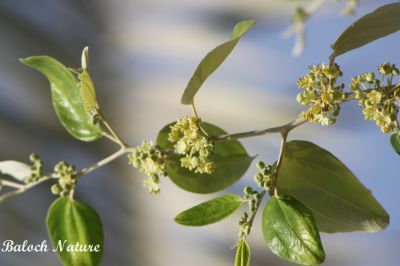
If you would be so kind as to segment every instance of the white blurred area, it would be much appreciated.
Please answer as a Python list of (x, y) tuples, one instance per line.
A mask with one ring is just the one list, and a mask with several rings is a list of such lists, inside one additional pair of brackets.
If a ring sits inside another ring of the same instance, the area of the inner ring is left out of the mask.
[[(143, 140), (155, 140), (158, 130), (168, 123), (182, 116), (191, 114), (191, 107), (180, 105), (180, 97), (191, 75), (204, 55), (219, 44), (229, 39), (234, 24), (243, 19), (257, 19), (257, 26), (243, 37), (228, 59), (205, 83), (196, 97), (196, 106), (202, 119), (213, 123), (232, 133), (281, 125), (294, 119), (302, 109), (295, 101), (297, 79), (306, 73), (309, 65), (328, 61), (330, 50), (329, 46), (343, 29), (356, 18), (340, 17), (341, 4), (331, 0), (307, 25), (307, 44), (304, 54), (298, 58), (293, 58), (290, 53), (294, 40), (282, 40), (279, 33), (287, 27), (297, 2), (308, 1), (271, 1), (206, 0), (192, 1), (177, 0), (107, 1), (91, 1), (100, 15), (101, 28), (94, 30), (90, 24), (74, 22), (87, 28), (96, 43), (84, 43), (91, 47), (93, 76), (99, 95), (99, 101), (117, 129), (132, 144), (138, 144)], [(241, 194), (245, 184), (254, 186), (253, 177), (257, 169), (252, 165), (244, 177), (232, 187), (214, 195), (198, 195), (179, 189), (167, 179), (162, 179), (161, 194), (157, 196), (148, 195), (141, 187), (142, 176), (130, 168), (123, 159), (117, 165), (99, 171), (101, 183), (93, 184), (96, 176), (91, 174), (92, 183), (86, 180), (79, 194), (95, 204), (108, 227), (104, 265), (172, 266), (233, 265), (235, 250), (230, 249), (237, 240), (239, 212), (218, 224), (199, 228), (190, 228), (177, 225), (173, 220), (176, 214), (194, 205), (219, 195), (234, 192)], [(345, 163), (373, 193), (391, 215), (391, 225), (385, 232), (374, 234), (322, 234), (327, 258), (325, 265), (378, 266), (399, 266), (400, 225), (399, 210), (396, 197), (399, 184), (398, 164), (399, 160), (391, 149), (387, 136), (383, 136), (373, 124), (364, 122), (359, 108), (353, 103), (344, 107), (338, 123), (330, 128), (307, 124), (291, 132), (290, 139), (308, 139), (329, 150)], [(398, 34), (339, 58), (347, 82), (350, 76), (374, 69), (379, 64), (388, 59), (400, 64), (397, 52), (400, 39)], [(292, 265), (275, 257), (265, 245), (261, 235), (260, 223), (257, 219), (249, 238), (252, 254), (251, 265)], [(28, 93), (29, 97), (22, 97), (26, 103), (14, 106), (33, 112), (29, 117), (41, 117), (41, 125), (46, 125), (57, 133), (64, 134), (53, 117), (49, 118), (51, 107), (36, 103), (35, 96), (26, 83), (16, 92)], [(279, 136), (272, 135), (242, 141), (251, 155), (259, 155), (257, 159), (273, 163), (278, 153)], [(99, 154), (81, 144), (68, 142), (60, 149), (53, 148), (52, 152), (60, 157), (59, 151), (73, 160), (75, 156), (82, 156), (86, 164), (98, 158)], [(40, 77), (18, 67), (13, 78), (1, 76), (0, 83), (20, 84), (28, 72), (37, 84)], [(374, 9), (387, 1), (362, 1), (358, 16)], [(22, 147), (37, 148), (36, 139), (29, 140), (29, 135), (16, 135), (14, 141), (30, 142)], [(67, 53), (79, 58), (81, 38)], [(42, 139), (39, 143), (46, 152), (57, 139), (51, 139), (50, 143)], [(101, 155), (112, 151), (112, 145), (101, 143)], [(27, 265), (22, 262), (11, 264), (19, 258), (6, 257), (7, 265)], [(39, 1), (42, 8), (57, 4), (48, 1)], [(73, 148), (83, 146), (83, 155), (77, 155)], [(90, 5), (80, 16), (91, 13)], [(37, 238), (43, 237), (44, 230), (40, 229)], [(11, 143), (2, 141), (2, 148)], [(36, 218), (39, 227), (42, 218)], [(16, 103), (17, 96), (10, 96)], [(8, 213), (2, 213), (0, 217), (6, 217)], [(7, 70), (3, 65), (0, 72)], [(47, 84), (41, 80), (41, 87)], [(2, 91), (1, 97), (8, 95)]]

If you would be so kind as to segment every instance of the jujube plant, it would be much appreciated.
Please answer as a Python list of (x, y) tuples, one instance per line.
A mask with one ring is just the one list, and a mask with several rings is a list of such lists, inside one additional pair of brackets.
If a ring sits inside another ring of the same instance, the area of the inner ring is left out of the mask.
[[(400, 155), (400, 137), (398, 117), (400, 96), (399, 69), (392, 63), (384, 62), (373, 71), (355, 76), (349, 85), (340, 80), (344, 73), (335, 59), (341, 55), (400, 29), (400, 3), (393, 3), (382, 7), (358, 20), (343, 32), (332, 46), (333, 51), (327, 63), (314, 64), (297, 83), (300, 91), (296, 99), (298, 103), (306, 107), (295, 120), (277, 127), (231, 134), (216, 126), (205, 121), (196, 109), (194, 99), (200, 88), (207, 79), (224, 61), (247, 31), (255, 25), (254, 20), (245, 20), (235, 25), (230, 39), (210, 51), (199, 64), (183, 93), (181, 103), (192, 107), (193, 113), (178, 119), (161, 129), (155, 141), (144, 141), (136, 147), (127, 144), (110, 124), (97, 101), (94, 85), (89, 72), (89, 51), (86, 46), (82, 51), (81, 68), (68, 68), (53, 58), (46, 56), (35, 56), (21, 59), (22, 63), (39, 71), (49, 79), (53, 105), (57, 115), (62, 124), (71, 135), (80, 140), (89, 142), (105, 137), (120, 146), (116, 152), (89, 167), (79, 170), (72, 164), (62, 161), (55, 165), (53, 170), (48, 171), (37, 153), (30, 156), (31, 165), (13, 161), (0, 162), (1, 173), (10, 177), (1, 179), (1, 185), (13, 189), (0, 196), (1, 201), (24, 192), (45, 181), (52, 182), (51, 192), (58, 197), (50, 207), (46, 219), (48, 231), (55, 247), (61, 247), (65, 242), (79, 243), (87, 249), (83, 251), (57, 249), (60, 259), (66, 265), (99, 265), (103, 252), (103, 232), (100, 218), (92, 207), (75, 199), (74, 192), (83, 176), (125, 155), (130, 165), (146, 176), (142, 184), (150, 193), (159, 194), (162, 180), (165, 176), (182, 189), (196, 193), (211, 193), (225, 189), (233, 184), (245, 174), (255, 158), (249, 155), (238, 139), (273, 134), (281, 134), (280, 151), (277, 160), (267, 163), (260, 161), (256, 163), (257, 170), (251, 170), (254, 174), (254, 186), (245, 186), (242, 195), (229, 194), (209, 200), (180, 213), (174, 218), (177, 223), (187, 226), (202, 226), (218, 222), (246, 205), (246, 210), (240, 215), (235, 266), (246, 266), (250, 265), (250, 247), (247, 242), (258, 211), (263, 208), (261, 218), (262, 234), (267, 245), (273, 253), (285, 260), (304, 265), (317, 265), (326, 259), (319, 232), (333, 233), (358, 231), (375, 232), (385, 229), (389, 223), (389, 216), (369, 191), (340, 160), (328, 151), (311, 142), (300, 140), (288, 140), (288, 135), (294, 129), (308, 122), (319, 123), (324, 126), (334, 124), (339, 117), (341, 104), (355, 100), (362, 109), (365, 119), (375, 121), (383, 134), (391, 134), (390, 142), (396, 152)], [(263, 205), (263, 199), (268, 195), (270, 199)]]

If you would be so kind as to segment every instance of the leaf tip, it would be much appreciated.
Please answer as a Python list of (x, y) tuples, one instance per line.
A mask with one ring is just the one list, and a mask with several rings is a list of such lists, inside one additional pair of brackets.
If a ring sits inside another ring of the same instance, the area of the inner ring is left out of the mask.
[(182, 219), (181, 214), (178, 214), (174, 219), (174, 220), (177, 224), (184, 225), (185, 225), (185, 224)]
[(254, 20), (244, 20), (239, 22), (234, 26), (234, 28), (232, 34), (231, 39), (236, 39), (242, 37), (244, 33), (245, 33), (253, 27), (256, 23), (256, 21)]

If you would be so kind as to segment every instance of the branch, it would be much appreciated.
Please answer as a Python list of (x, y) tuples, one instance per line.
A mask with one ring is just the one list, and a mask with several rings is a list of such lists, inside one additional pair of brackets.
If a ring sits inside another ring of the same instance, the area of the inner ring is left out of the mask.
[(297, 127), (307, 122), (307, 120), (303, 118), (299, 118), (289, 123), (285, 124), (281, 126), (274, 127), (261, 130), (257, 130), (244, 132), (241, 133), (229, 134), (217, 136), (212, 136), (211, 135), (210, 140), (215, 141), (228, 140), (232, 140), (251, 137), (259, 136), (269, 134), (274, 134), (278, 133), (282, 134), (284, 132), (288, 132)]
[[(276, 196), (278, 195), (277, 188), (276, 188), (278, 172), (280, 168), (282, 161), (287, 141), (287, 136), (289, 132), (293, 127), (287, 126), (286, 127), (282, 126), (284, 129), (280, 131), (282, 136), (281, 144), (278, 158), (277, 163), (277, 167), (275, 173), (275, 177), (273, 181), (274, 185), (273, 192), (273, 195), (271, 190), (270, 192), (269, 190), (270, 196)], [(251, 215), (247, 223), (249, 229), (250, 231), (259, 208), (261, 203), (263, 199), (266, 194), (267, 190), (264, 190), (259, 194), (260, 196), (257, 201), (255, 210), (254, 211)], [(288, 125), (292, 124), (294, 122), (287, 124)]]
[(91, 166), (84, 168), (84, 169), (77, 173), (78, 178), (91, 172), (113, 161), (123, 155), (132, 151), (132, 148), (128, 146), (129, 147), (122, 148), (116, 152), (107, 157)]
[[(45, 176), (34, 182), (29, 183), (24, 185), (19, 185), (21, 186), (17, 189), (9, 192), (5, 194), (0, 197), (0, 203), (2, 203), (8, 199), (19, 194), (23, 193), (40, 184), (41, 183), (56, 177), (50, 176)], [(5, 180), (2, 180), (1, 182), (4, 186), (5, 184)], [(9, 181), (6, 183), (10, 184)]]

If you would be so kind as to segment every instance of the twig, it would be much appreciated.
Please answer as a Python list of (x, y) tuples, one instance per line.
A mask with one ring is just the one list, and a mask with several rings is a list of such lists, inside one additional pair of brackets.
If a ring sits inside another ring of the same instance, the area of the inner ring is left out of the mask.
[(22, 188), (25, 185), (18, 183), (7, 180), (1, 179), (0, 181), (0, 185), (2, 186), (6, 186), (18, 189)]
[(93, 165), (86, 168), (77, 173), (78, 178), (91, 172), (113, 161), (123, 155), (131, 151), (132, 150), (131, 147), (124, 147), (126, 148), (121, 148), (121, 149)]
[(279, 126), (260, 130), (249, 131), (240, 133), (222, 135), (218, 136), (212, 136), (211, 135), (210, 140), (215, 141), (228, 140), (232, 140), (251, 137), (259, 136), (268, 134), (272, 134), (281, 133), (286, 131), (288, 132), (293, 129), (307, 122), (307, 120), (303, 118), (299, 118), (297, 119), (284, 125)]
[[(0, 203), (1, 203), (12, 197), (25, 192), (36, 186), (41, 183), (51, 179), (52, 178), (54, 178), (51, 176), (45, 176), (34, 182), (29, 183), (25, 185), (21, 185), (18, 189), (11, 191), (5, 194), (0, 197)], [(5, 181), (2, 181), (3, 185), (4, 184), (3, 182)]]
[[(109, 131), (112, 136), (110, 139), (116, 142), (123, 148), (128, 146), (116, 132), (110, 125), (110, 124), (104, 114), (101, 110), (98, 110), (98, 114), (102, 122), (105, 126), (108, 131)], [(107, 137), (108, 133), (107, 135), (104, 135)]]

